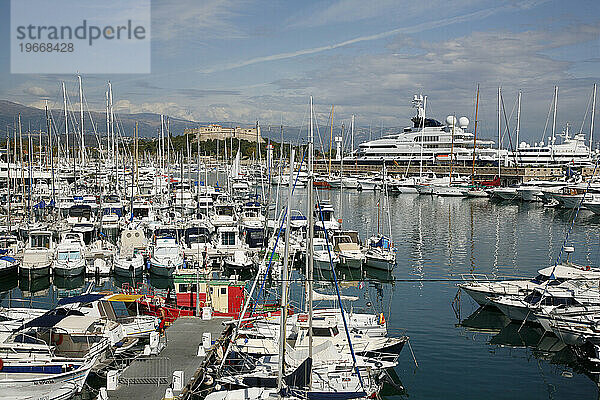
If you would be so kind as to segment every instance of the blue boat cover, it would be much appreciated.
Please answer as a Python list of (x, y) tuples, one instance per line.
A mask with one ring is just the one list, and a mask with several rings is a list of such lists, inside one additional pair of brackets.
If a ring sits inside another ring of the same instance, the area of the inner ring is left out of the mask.
[(102, 294), (82, 294), (84, 295), (80, 295), (72, 297), (60, 299), (58, 302), (58, 305), (63, 305), (77, 303), (89, 303), (100, 299), (106, 296)]

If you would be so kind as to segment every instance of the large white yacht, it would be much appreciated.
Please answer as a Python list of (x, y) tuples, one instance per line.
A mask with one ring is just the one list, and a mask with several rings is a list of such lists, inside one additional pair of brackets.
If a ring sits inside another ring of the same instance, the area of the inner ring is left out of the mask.
[[(454, 116), (448, 116), (445, 124), (431, 118), (427, 118), (425, 114), (427, 98), (420, 95), (414, 95), (412, 103), (418, 114), (411, 119), (414, 125), (406, 127), (400, 132), (386, 135), (379, 139), (361, 143), (356, 156), (358, 160), (367, 161), (376, 161), (393, 160), (400, 163), (418, 162), (422, 159), (424, 163), (430, 164), (441, 162), (449, 162), (452, 153), (454, 161), (473, 163), (474, 134), (467, 131), (469, 120), (466, 116), (458, 119)], [(475, 161), (481, 163), (497, 162), (499, 153), (501, 162), (507, 159), (507, 150), (498, 150), (494, 148), (494, 141), (477, 138), (476, 143), (477, 147)]]
[(589, 165), (593, 165), (593, 157), (594, 155), (586, 144), (586, 139), (584, 133), (578, 133), (571, 137), (569, 131), (570, 125), (567, 123), (564, 131), (557, 135), (563, 139), (558, 143), (555, 139), (549, 138), (548, 143), (544, 144), (543, 141), (530, 145), (522, 141), (511, 157), (511, 161), (515, 161), (521, 165), (570, 165), (574, 166)]

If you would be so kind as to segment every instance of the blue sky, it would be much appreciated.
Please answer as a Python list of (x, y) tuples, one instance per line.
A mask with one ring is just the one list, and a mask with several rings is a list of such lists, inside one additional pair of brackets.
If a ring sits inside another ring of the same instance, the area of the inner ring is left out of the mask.
[[(364, 126), (404, 126), (413, 113), (409, 104), (414, 93), (428, 94), (428, 114), (442, 120), (449, 114), (466, 115), (473, 120), (476, 84), (481, 86), (480, 125), (482, 134), (493, 138), (496, 128), (496, 93), (498, 85), (502, 86), (507, 114), (511, 114), (519, 88), (523, 91), (522, 137), (531, 141), (541, 139), (555, 84), (560, 86), (557, 125), (561, 129), (567, 121), (578, 131), (584, 118), (594, 82), (600, 83), (600, 3), (595, 1), (517, 0), (499, 1), (382, 1), (345, 0), (313, 1), (191, 0), (165, 1), (153, 0), (152, 5), (152, 73), (148, 75), (95, 75), (83, 76), (89, 107), (103, 110), (106, 81), (112, 80), (117, 109), (129, 112), (159, 112), (200, 121), (232, 120), (250, 123), (258, 119), (264, 124), (300, 124), (306, 119), (308, 96), (313, 95), (319, 119), (325, 124), (331, 104), (335, 105), (335, 120), (340, 123), (355, 113), (358, 124)], [(9, 1), (3, 0), (1, 4), (0, 81), (1, 98), (29, 105), (42, 105), (45, 98), (60, 105), (60, 80), (66, 80), (68, 88), (75, 90), (76, 77), (56, 75), (11, 75), (9, 55)], [(589, 113), (583, 131), (589, 132)]]

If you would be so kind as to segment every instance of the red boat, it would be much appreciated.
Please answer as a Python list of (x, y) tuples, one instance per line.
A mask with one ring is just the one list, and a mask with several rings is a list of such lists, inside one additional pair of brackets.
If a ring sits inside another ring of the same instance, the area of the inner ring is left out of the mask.
[(490, 187), (498, 187), (501, 185), (501, 181), (499, 177), (495, 177), (493, 180), (487, 181), (482, 181), (479, 183), (483, 186)]
[[(141, 285), (134, 289), (126, 285), (122, 289), (126, 293), (143, 295), (137, 301), (140, 307), (140, 311), (145, 314), (159, 317), (169, 325), (181, 316), (201, 316), (203, 312), (208, 312), (213, 316), (230, 317), (236, 319), (240, 316), (246, 296), (244, 283), (220, 280), (212, 281), (198, 281), (198, 289), (195, 282), (174, 282), (175, 290), (167, 292), (166, 297), (155, 294), (153, 290), (146, 285)], [(276, 315), (280, 312), (278, 304), (266, 304), (256, 308), (254, 315)], [(198, 304), (200, 315), (196, 312), (197, 307), (196, 300), (198, 294)], [(246, 317), (250, 316), (247, 311)]]

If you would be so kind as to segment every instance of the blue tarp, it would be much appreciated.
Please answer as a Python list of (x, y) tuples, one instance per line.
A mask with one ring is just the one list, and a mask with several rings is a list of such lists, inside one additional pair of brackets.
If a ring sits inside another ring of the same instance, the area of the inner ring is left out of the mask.
[(12, 263), (16, 261), (15, 258), (8, 256), (2, 256), (1, 255), (0, 260), (2, 260)]
[(34, 209), (41, 209), (46, 207), (46, 204), (44, 200), (41, 201), (33, 206)]
[(59, 300), (58, 305), (63, 305), (77, 303), (89, 303), (105, 297), (105, 295), (99, 294), (82, 294), (84, 295), (80, 295)]

